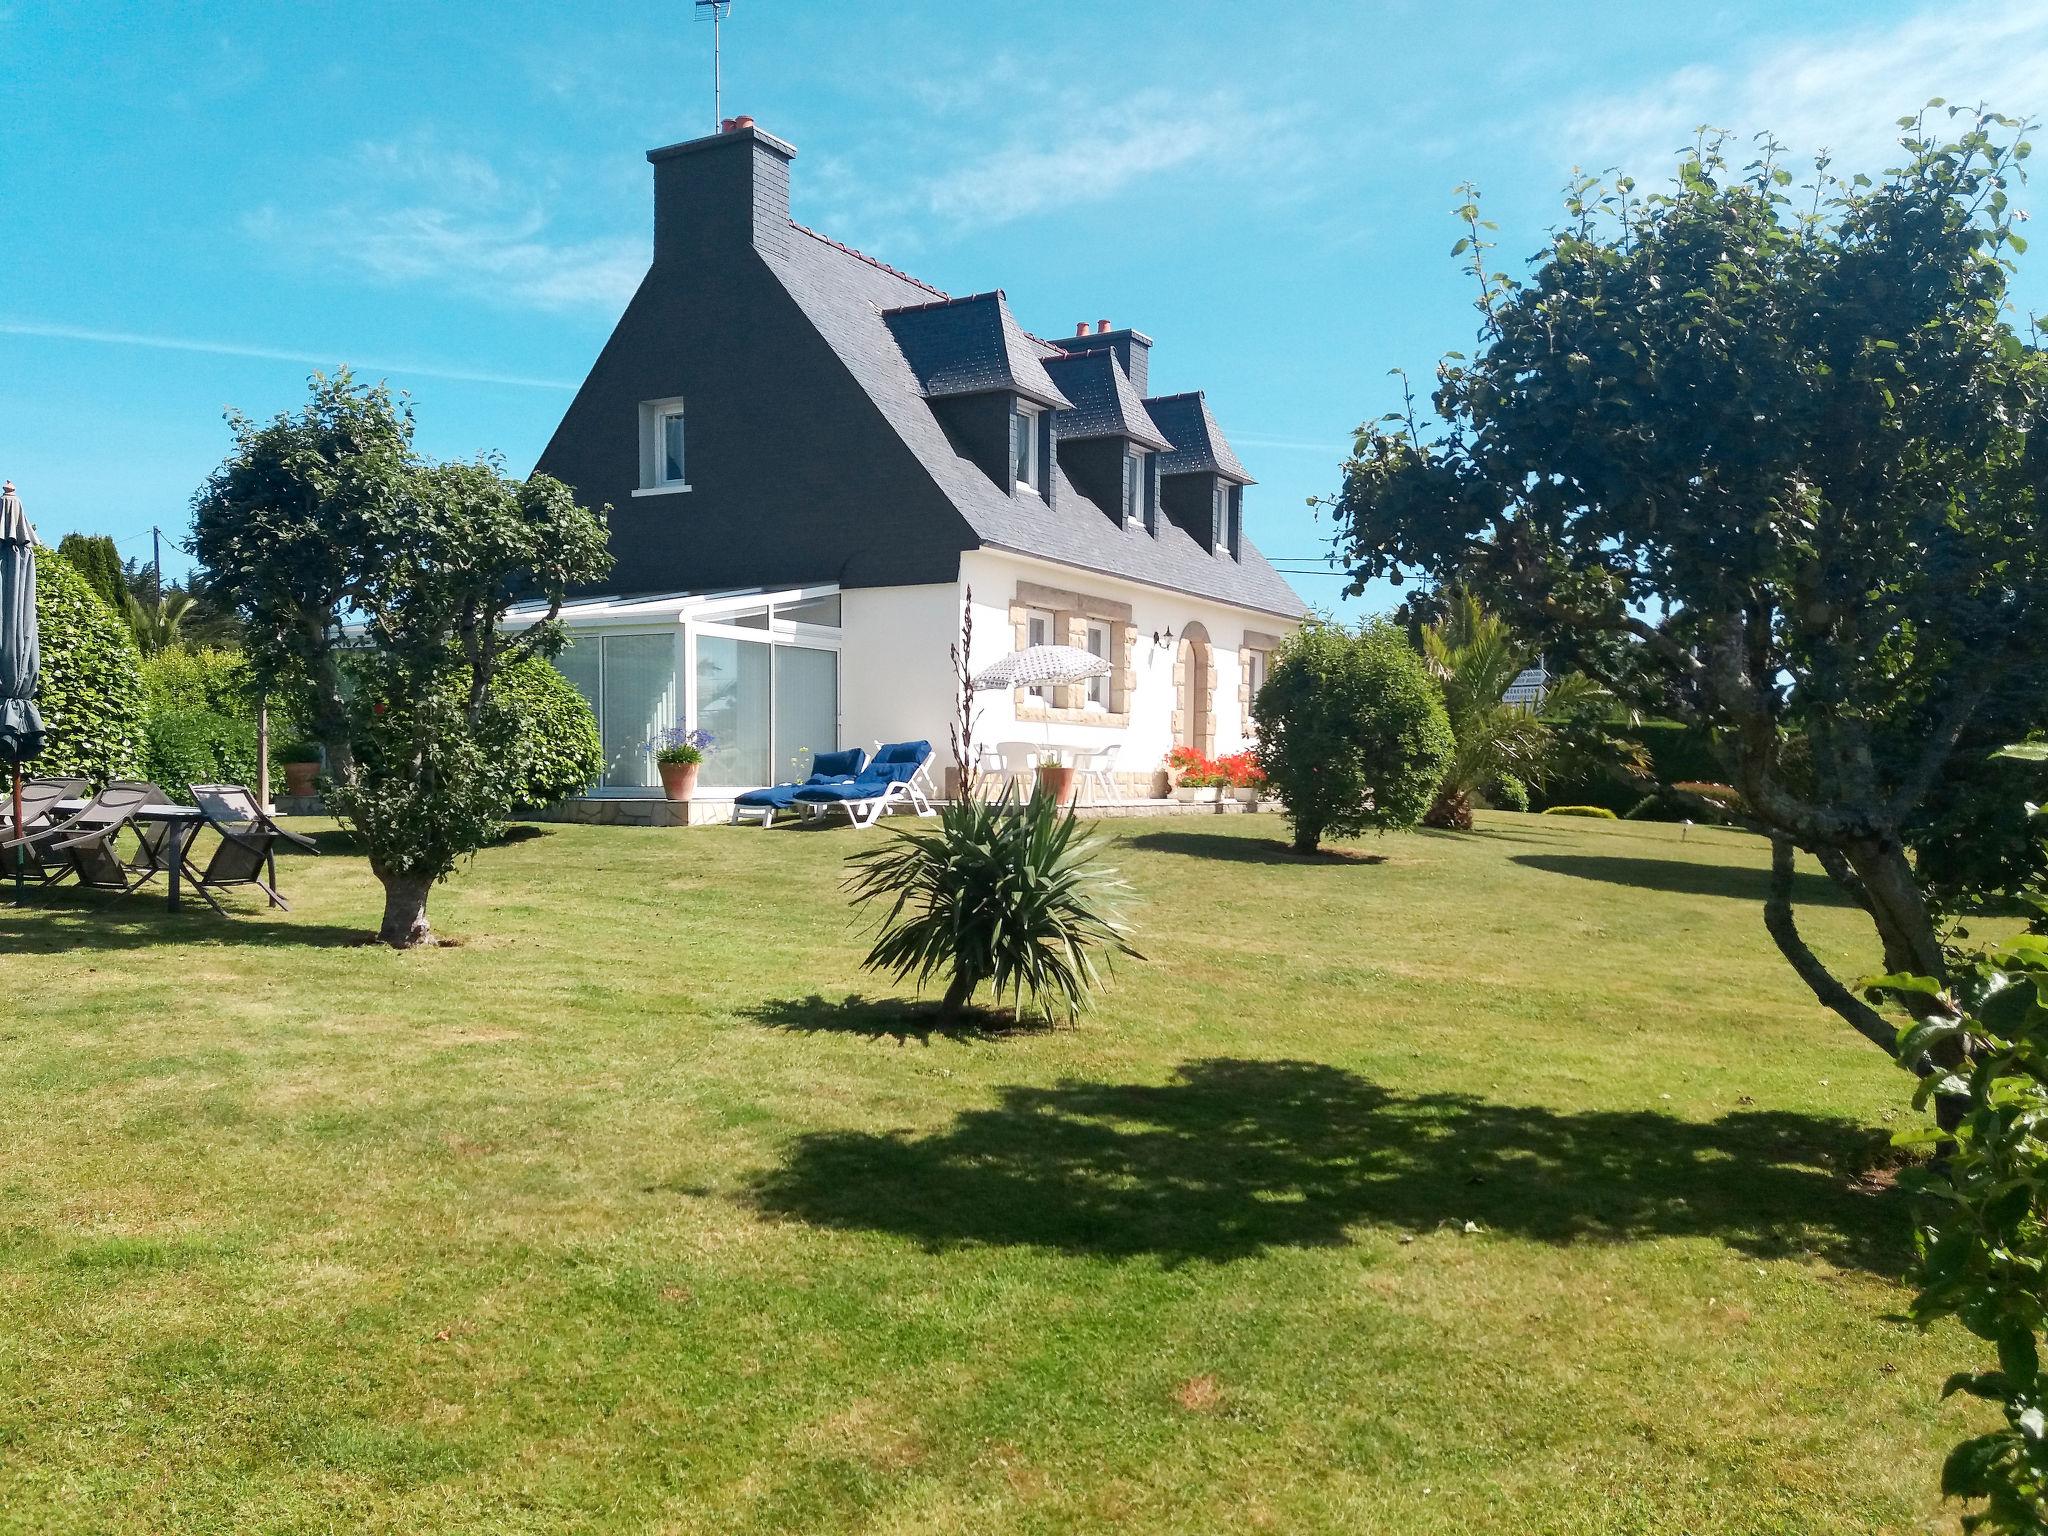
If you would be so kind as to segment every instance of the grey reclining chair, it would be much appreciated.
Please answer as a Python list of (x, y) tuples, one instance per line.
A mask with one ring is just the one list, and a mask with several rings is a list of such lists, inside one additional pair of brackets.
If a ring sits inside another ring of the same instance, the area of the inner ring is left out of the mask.
[(192, 862), (189, 841), (183, 867), (193, 886), (217, 911), (224, 911), (213, 892), (227, 886), (254, 885), (264, 893), (271, 905), (289, 911), (289, 905), (276, 890), (275, 849), (281, 841), (317, 855), (319, 848), (309, 839), (278, 827), (243, 785), (190, 785), (192, 799), (220, 840), (203, 867)]

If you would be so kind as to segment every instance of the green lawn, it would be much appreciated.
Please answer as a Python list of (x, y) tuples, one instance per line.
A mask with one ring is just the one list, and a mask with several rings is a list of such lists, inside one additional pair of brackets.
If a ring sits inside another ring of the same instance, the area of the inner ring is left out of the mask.
[[(1941, 1451), (1977, 1421), (1935, 1391), (1975, 1350), (1899, 1323), (1908, 1213), (1873, 1170), (1909, 1084), (1803, 993), (1761, 930), (1761, 845), (1728, 832), (1498, 815), (1473, 835), (1412, 834), (1362, 846), (1385, 861), (1294, 862), (1271, 816), (1117, 823), (1146, 951), (1078, 1030), (935, 1036), (870, 976), (836, 882), (857, 832), (550, 828), (487, 852), (433, 900), (437, 925), (461, 946), (403, 955), (355, 945), (376, 914), (375, 884), (358, 858), (293, 859), (283, 872), (293, 914), (166, 915), (158, 897), (0, 912), (0, 1529), (26, 1531), (808, 1531), (1857, 1532), (1941, 1528), (1933, 1491)], [(1818, 948), (1856, 969), (1866, 928), (1810, 875), (1804, 921)]]

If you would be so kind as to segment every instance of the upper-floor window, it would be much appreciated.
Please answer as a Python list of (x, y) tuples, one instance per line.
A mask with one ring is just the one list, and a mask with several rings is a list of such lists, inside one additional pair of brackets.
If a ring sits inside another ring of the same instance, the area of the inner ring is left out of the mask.
[(1142, 512), (1144, 459), (1142, 455), (1128, 451), (1123, 458), (1122, 509), (1122, 522), (1127, 526), (1139, 521)]
[(684, 401), (679, 398), (642, 402), (640, 413), (640, 494), (689, 490), (686, 475)]
[(1011, 456), (1014, 482), (1020, 488), (1042, 489), (1038, 417), (1036, 412), (1016, 405), (1012, 408), (1010, 420)]
[(1216, 545), (1233, 558), (1238, 558), (1241, 526), (1241, 488), (1219, 479), (1215, 484), (1213, 514)]
[(1160, 496), (1158, 484), (1153, 472), (1155, 460), (1150, 454), (1141, 459), (1141, 496), (1144, 526), (1147, 534), (1156, 537), (1158, 532), (1158, 507)]

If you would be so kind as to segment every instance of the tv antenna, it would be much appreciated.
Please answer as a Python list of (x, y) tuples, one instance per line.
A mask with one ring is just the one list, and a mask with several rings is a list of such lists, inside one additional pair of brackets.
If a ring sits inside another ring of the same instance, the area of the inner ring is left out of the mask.
[(722, 22), (731, 9), (732, 0), (694, 0), (694, 11), (699, 20), (709, 19), (713, 26), (714, 48), (714, 98), (713, 131), (717, 132), (722, 121)]

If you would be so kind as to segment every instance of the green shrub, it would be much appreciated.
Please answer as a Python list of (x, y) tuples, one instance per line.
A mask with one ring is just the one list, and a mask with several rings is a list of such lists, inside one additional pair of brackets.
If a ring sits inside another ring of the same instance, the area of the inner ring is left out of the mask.
[(41, 643), (41, 673), (37, 701), (48, 731), (46, 750), (33, 764), (37, 774), (82, 776), (98, 786), (113, 778), (133, 777), (140, 768), (145, 740), (147, 709), (136, 650), (125, 626), (62, 555), (40, 547), (36, 550), (37, 612)]
[(1493, 785), (1486, 796), (1496, 808), (1519, 812), (1527, 812), (1530, 808), (1530, 792), (1528, 784), (1518, 776), (1503, 775)]
[(1968, 1040), (1974, 1058), (1922, 1077), (1914, 1102), (1923, 1109), (1945, 1101), (1952, 1106), (1953, 1130), (1926, 1121), (1893, 1137), (1902, 1146), (1938, 1148), (1946, 1156), (1902, 1172), (1898, 1183), (1922, 1197), (1915, 1233), (1920, 1273), (1910, 1315), (1924, 1327), (1950, 1315), (1995, 1350), (1997, 1369), (1953, 1374), (1942, 1395), (1962, 1392), (2000, 1406), (2006, 1427), (1965, 1440), (1951, 1450), (1941, 1473), (1943, 1495), (1985, 1505), (1962, 1518), (1963, 1529), (2035, 1534), (2048, 1528), (2048, 1377), (2039, 1354), (2044, 1326), (2042, 1272), (2048, 1265), (2048, 979), (2048, 938), (2027, 934), (1958, 963), (1950, 993), (1927, 977), (1889, 975), (1867, 984), (1873, 997), (1903, 1000), (1923, 1017), (1899, 1035), (1899, 1058), (1911, 1067)]
[[(188, 786), (194, 783), (232, 783), (254, 788), (259, 784), (257, 728), (253, 718), (203, 708), (190, 710), (167, 710), (150, 716), (144, 762), (144, 775), (179, 803), (189, 803)], [(281, 760), (273, 755), (272, 782), (282, 784)]]
[(1253, 706), (1258, 729), (1257, 757), (1271, 787), (1284, 804), (1297, 850), (1313, 851), (1324, 838), (1414, 825), (1431, 805), (1455, 747), (1440, 689), (1398, 627), (1374, 620), (1353, 631), (1334, 624), (1311, 623), (1281, 645)]
[(106, 535), (90, 535), (73, 532), (65, 534), (59, 541), (57, 551), (111, 610), (125, 621), (125, 606), (130, 593), (121, 559), (113, 539)]
[[(168, 649), (144, 658), (141, 664), (142, 679), (152, 715), (210, 710), (229, 715), (247, 715), (253, 722), (258, 702), (245, 658), (238, 652), (214, 648), (191, 649)], [(277, 713), (273, 710), (273, 735), (277, 734)]]
[(983, 982), (1021, 1006), (1026, 997), (1049, 1017), (1055, 1008), (1074, 1019), (1100, 980), (1094, 956), (1118, 952), (1134, 955), (1117, 903), (1129, 889), (1113, 870), (1097, 865), (1098, 840), (1048, 794), (1035, 794), (1020, 809), (1006, 792), (997, 802), (965, 797), (941, 808), (937, 830), (897, 831), (889, 842), (852, 855), (849, 885), (857, 904), (887, 903), (880, 931), (864, 965), (924, 984), (942, 973), (949, 979), (940, 1014), (953, 1019)]
[(1587, 805), (1562, 805), (1546, 807), (1540, 814), (1550, 816), (1565, 816), (1615, 820), (1621, 819), (1615, 811), (1605, 806)]
[(544, 808), (583, 791), (603, 774), (604, 757), (594, 713), (579, 692), (551, 663), (534, 657), (503, 670), (491, 685), (495, 696), (512, 710), (518, 724), (511, 762), (512, 806), (523, 809)]

